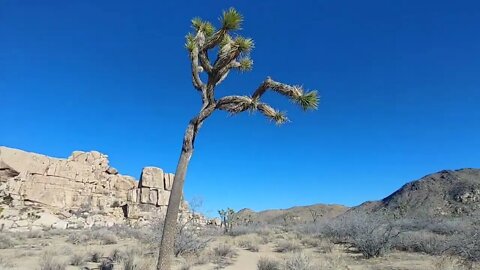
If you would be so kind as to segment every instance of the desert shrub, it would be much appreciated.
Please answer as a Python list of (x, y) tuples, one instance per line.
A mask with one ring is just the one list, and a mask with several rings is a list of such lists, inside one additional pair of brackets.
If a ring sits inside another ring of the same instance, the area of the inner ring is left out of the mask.
[(301, 248), (300, 244), (296, 241), (292, 240), (279, 240), (274, 251), (282, 253), (288, 252), (292, 252), (299, 251)]
[(253, 252), (257, 252), (259, 251), (259, 247), (258, 243), (256, 243), (250, 240), (244, 240), (239, 243), (239, 244), (241, 247)]
[(430, 233), (426, 233), (422, 234), (418, 234), (415, 236), (417, 236), (414, 243), (414, 251), (416, 252), (420, 252), (432, 255), (440, 255), (444, 253), (446, 249), (445, 237)]
[(114, 262), (119, 262), (123, 260), (126, 256), (125, 252), (122, 251), (118, 249), (115, 249), (110, 253), (109, 258)]
[(66, 241), (72, 244), (76, 245), (85, 244), (92, 240), (92, 234), (87, 231), (84, 232), (76, 232), (69, 235)]
[(38, 230), (34, 230), (32, 231), (28, 231), (26, 234), (26, 238), (35, 239), (39, 239), (44, 237), (44, 235), (43, 231)]
[(80, 266), (84, 264), (86, 260), (85, 256), (84, 254), (74, 253), (70, 258), (70, 265), (76, 266)]
[(339, 228), (339, 232), (336, 236), (345, 239), (343, 240), (356, 248), (366, 259), (370, 258), (382, 256), (390, 251), (394, 240), (399, 236), (401, 231), (394, 224), (389, 222), (381, 216), (370, 216), (357, 213), (353, 213), (341, 220), (343, 225)]
[(440, 220), (435, 222), (430, 221), (426, 227), (426, 229), (436, 234), (444, 235), (463, 234), (467, 233), (473, 229), (470, 221), (468, 221), (464, 219), (448, 219), (444, 220)]
[(245, 236), (240, 236), (238, 240), (236, 242), (239, 247), (244, 248), (250, 251), (254, 252), (258, 252), (259, 250), (259, 243), (261, 240), (261, 238), (256, 235), (243, 235)]
[(121, 261), (120, 265), (122, 268), (120, 269), (127, 270), (148, 270), (155, 269), (156, 263), (151, 259), (141, 257), (137, 254), (133, 253), (128, 253), (128, 255)]
[(315, 268), (311, 261), (311, 258), (302, 253), (296, 253), (287, 258), (285, 261), (284, 269), (287, 270), (313, 270), (318, 268)]
[(450, 248), (455, 242), (454, 238), (436, 234), (423, 230), (425, 231), (406, 232), (401, 235), (394, 240), (393, 246), (395, 249), (404, 251), (413, 252), (418, 252), (427, 254), (432, 255), (441, 255), (447, 253)]
[(334, 244), (330, 241), (327, 239), (322, 239), (314, 237), (308, 237), (310, 238), (305, 238), (301, 240), (301, 243), (307, 247), (316, 248), (319, 252), (324, 253), (328, 253), (332, 252), (334, 248)]
[(217, 246), (213, 248), (214, 255), (215, 257), (226, 258), (233, 258), (237, 253), (234, 247), (230, 246), (232, 245), (226, 244), (225, 243)]
[(59, 236), (63, 236), (68, 234), (71, 233), (67, 230), (61, 229), (48, 229), (43, 232), (45, 238), (46, 237)]
[(117, 238), (114, 234), (109, 232), (110, 233), (104, 234), (100, 237), (101, 244), (102, 243), (104, 245), (110, 245), (119, 243)]
[(198, 254), (205, 249), (207, 245), (211, 238), (205, 238), (200, 236), (197, 232), (192, 229), (188, 227), (182, 227), (179, 231), (175, 239), (174, 249), (174, 253), (176, 257), (187, 254)]
[(52, 253), (48, 252), (46, 252), (42, 257), (40, 261), (40, 270), (65, 270), (66, 268), (66, 264), (63, 262), (59, 262), (59, 261), (55, 259), (55, 257)]
[(261, 258), (260, 258), (257, 264), (257, 270), (281, 270), (281, 263), (278, 261), (274, 259), (263, 257)]
[(91, 262), (95, 262), (96, 263), (100, 262), (100, 261), (102, 257), (102, 253), (100, 251), (94, 250), (96, 251), (91, 251), (89, 255), (89, 259)]
[(6, 249), (14, 247), (15, 243), (11, 237), (9, 235), (5, 234), (0, 234), (0, 249)]
[(449, 253), (455, 255), (459, 256), (470, 262), (480, 262), (480, 227), (477, 227), (475, 230), (467, 234), (461, 235), (451, 239), (448, 250)]
[(250, 234), (268, 235), (273, 233), (271, 230), (264, 226), (260, 224), (256, 223), (251, 223), (253, 224), (245, 225), (239, 225), (234, 227), (229, 230), (228, 235), (233, 236), (238, 236)]
[(145, 228), (137, 228), (125, 225), (116, 225), (111, 227), (108, 229), (118, 237), (124, 239), (135, 239), (145, 243), (151, 241), (151, 230), (145, 230)]
[(442, 256), (442, 257), (435, 258), (437, 259), (433, 262), (433, 269), (436, 270), (466, 270), (469, 268), (462, 261), (457, 258), (445, 256)]

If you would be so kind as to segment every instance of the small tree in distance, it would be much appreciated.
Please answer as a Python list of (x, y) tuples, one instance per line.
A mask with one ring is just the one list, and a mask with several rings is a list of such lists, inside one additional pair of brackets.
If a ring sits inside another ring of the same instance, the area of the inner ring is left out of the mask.
[[(258, 111), (277, 124), (282, 124), (288, 121), (286, 114), (261, 101), (261, 97), (267, 90), (271, 90), (289, 98), (304, 110), (317, 109), (319, 99), (316, 91), (305, 92), (301, 86), (293, 86), (281, 83), (267, 77), (251, 95), (239, 95), (225, 96), (218, 99), (215, 98), (215, 89), (227, 76), (231, 70), (248, 71), (252, 69), (253, 63), (249, 56), (249, 52), (253, 49), (254, 43), (252, 39), (243, 37), (234, 32), (240, 30), (244, 17), (232, 7), (228, 10), (224, 11), (220, 19), (221, 26), (218, 30), (209, 22), (196, 17), (192, 21), (193, 33), (189, 33), (186, 37), (186, 45), (191, 61), (191, 70), (193, 86), (201, 96), (202, 105), (198, 114), (190, 120), (184, 135), (182, 148), (175, 175), (165, 219), (157, 266), (157, 270), (171, 270), (171, 256), (173, 252), (177, 220), (187, 168), (193, 152), (196, 135), (204, 122), (216, 110), (222, 110), (234, 114), (246, 111)], [(210, 53), (217, 52), (215, 61), (210, 62)], [(201, 79), (206, 76), (206, 81)]]

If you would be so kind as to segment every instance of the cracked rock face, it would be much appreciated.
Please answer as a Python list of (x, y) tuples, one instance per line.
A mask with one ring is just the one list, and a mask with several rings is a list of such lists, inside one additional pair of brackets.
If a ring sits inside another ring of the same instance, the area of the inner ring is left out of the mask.
[[(87, 227), (102, 224), (107, 226), (158, 215), (164, 214), (169, 198), (174, 174), (164, 173), (162, 169), (153, 167), (144, 167), (139, 183), (132, 177), (119, 174), (115, 168), (109, 166), (108, 156), (96, 151), (86, 152), (76, 151), (66, 159), (53, 158), (42, 155), (5, 147), (0, 147), (0, 210), (0, 230), (20, 230), (17, 228), (32, 229), (38, 227), (45, 227), (66, 228), (70, 226)], [(58, 220), (54, 218), (48, 218), (39, 219), (51, 215), (58, 216)], [(86, 212), (90, 215), (88, 219), (84, 217)], [(18, 210), (18, 215), (10, 215), (14, 212)]]

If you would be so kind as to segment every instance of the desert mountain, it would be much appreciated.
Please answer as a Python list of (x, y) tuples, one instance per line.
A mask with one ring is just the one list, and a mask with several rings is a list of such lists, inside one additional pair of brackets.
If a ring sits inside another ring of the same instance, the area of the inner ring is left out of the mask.
[(266, 210), (264, 211), (256, 212), (250, 209), (242, 209), (236, 214), (241, 221), (249, 221), (261, 223), (272, 224), (295, 223), (303, 223), (312, 222), (314, 218), (318, 221), (325, 219), (331, 219), (344, 213), (350, 208), (340, 205), (316, 204), (315, 205), (305, 206), (298, 206), (286, 209)]
[(418, 180), (406, 184), (390, 195), (379, 201), (367, 202), (350, 210), (351, 212), (360, 211), (364, 211), (368, 213), (377, 213), (382, 212), (391, 214), (397, 217), (405, 217), (409, 218), (418, 217), (432, 217), (475, 216), (480, 214), (480, 169), (467, 168), (456, 170), (445, 170), (428, 175)]

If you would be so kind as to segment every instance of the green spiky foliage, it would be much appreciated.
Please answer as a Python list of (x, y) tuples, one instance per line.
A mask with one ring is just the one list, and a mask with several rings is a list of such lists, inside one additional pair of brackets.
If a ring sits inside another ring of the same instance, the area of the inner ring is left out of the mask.
[(188, 51), (192, 52), (196, 45), (194, 40), (194, 36), (190, 33), (188, 34), (187, 34), (185, 38), (185, 40), (186, 38), (185, 47)]
[(222, 29), (226, 30), (227, 31), (240, 30), (243, 22), (243, 17), (237, 10), (233, 8), (229, 8), (228, 10), (224, 11), (223, 12), (222, 16), (220, 19), (222, 25)]
[(238, 67), (240, 71), (244, 71), (243, 72), (247, 71), (251, 71), (253, 68), (253, 60), (247, 57), (243, 58), (242, 57), (239, 61), (240, 66)]
[(271, 119), (277, 125), (281, 125), (289, 121), (287, 117), (285, 112), (280, 111), (276, 110), (275, 113)]
[(251, 38), (247, 38), (239, 36), (238, 36), (234, 39), (234, 43), (237, 47), (241, 53), (247, 53), (251, 51), (254, 47), (254, 42)]
[(303, 110), (314, 110), (318, 108), (319, 99), (317, 91), (311, 91), (309, 92), (305, 93), (293, 99)]
[(215, 32), (216, 30), (212, 23), (205, 21), (198, 17), (195, 18), (191, 20), (192, 26), (196, 31), (201, 31), (208, 37), (212, 36)]

